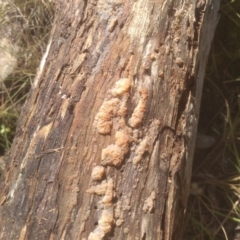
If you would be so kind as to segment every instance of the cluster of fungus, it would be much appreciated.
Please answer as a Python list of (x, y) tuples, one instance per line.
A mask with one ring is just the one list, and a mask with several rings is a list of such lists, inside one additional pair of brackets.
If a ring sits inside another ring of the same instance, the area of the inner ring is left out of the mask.
[(134, 110), (132, 115), (130, 119), (129, 120), (129, 125), (134, 128), (138, 127), (142, 122), (144, 114), (146, 110), (146, 104), (147, 98), (148, 96), (147, 89), (144, 88), (140, 90), (141, 97), (138, 104)]
[(114, 188), (113, 179), (111, 178), (107, 181), (109, 182), (103, 181), (101, 184), (91, 188), (87, 192), (92, 193), (99, 195), (103, 195), (101, 202), (103, 206), (103, 210), (100, 219), (99, 219), (97, 228), (92, 232), (90, 234), (88, 238), (88, 240), (99, 240), (103, 239), (105, 235), (111, 231), (114, 220), (113, 205), (113, 204), (112, 200), (114, 196)]
[(135, 165), (139, 163), (141, 161), (142, 157), (146, 150), (148, 145), (147, 138), (146, 138), (142, 140), (139, 145), (137, 149), (136, 150), (135, 155), (133, 159), (133, 164)]
[[(111, 231), (114, 220), (114, 213), (113, 202), (112, 200), (114, 196), (114, 183), (112, 177), (108, 181), (102, 180), (105, 174), (105, 171), (103, 166), (107, 165), (116, 166), (116, 167), (121, 165), (124, 159), (125, 154), (129, 153), (130, 144), (132, 140), (131, 133), (132, 135), (131, 129), (127, 127), (123, 118), (126, 116), (127, 112), (126, 104), (129, 96), (129, 92), (131, 85), (131, 80), (127, 78), (122, 78), (116, 82), (114, 88), (110, 92), (110, 97), (104, 101), (100, 108), (98, 113), (95, 118), (95, 126), (99, 134), (105, 135), (106, 134), (110, 134), (112, 129), (113, 123), (113, 118), (118, 117), (119, 130), (115, 134), (115, 144), (111, 144), (102, 150), (101, 157), (101, 162), (102, 166), (95, 166), (92, 171), (91, 178), (94, 181), (102, 181), (101, 183), (91, 187), (87, 192), (93, 194), (103, 196), (101, 202), (103, 210), (100, 218), (98, 222), (98, 226), (89, 234), (88, 240), (99, 240), (103, 239), (105, 235)], [(116, 221), (116, 225), (120, 225), (120, 222), (123, 222), (123, 218), (122, 220)]]
[(114, 88), (110, 92), (110, 98), (104, 101), (103, 105), (101, 106), (97, 115), (96, 114), (95, 123), (97, 130), (100, 134), (110, 134), (112, 127), (112, 119), (115, 117), (119, 117), (118, 124), (120, 128), (115, 134), (115, 144), (112, 144), (103, 149), (101, 154), (102, 166), (107, 165), (120, 166), (122, 163), (125, 155), (128, 153), (130, 144), (132, 140), (131, 141), (132, 130), (126, 126), (124, 118), (127, 113), (127, 109), (126, 104), (129, 96), (129, 92), (131, 85), (131, 80), (128, 78), (122, 78), (116, 82)]
[(111, 132), (112, 126), (112, 120), (114, 117), (121, 116), (125, 116), (127, 110), (125, 105), (129, 95), (128, 93), (131, 86), (131, 80), (127, 78), (123, 78), (121, 79), (115, 83), (115, 87), (111, 90), (110, 95), (111, 97), (103, 102), (102, 106), (100, 108), (98, 113), (95, 118), (95, 125), (97, 129), (97, 131), (101, 134), (108, 134)]
[[(130, 209), (130, 197), (127, 202), (125, 198), (124, 203), (118, 201), (114, 210), (113, 198), (115, 193), (114, 188), (114, 183), (113, 179), (103, 180), (105, 177), (105, 166), (111, 166), (118, 167), (122, 165), (125, 156), (129, 153), (132, 142), (135, 141), (134, 133), (141, 124), (146, 110), (146, 105), (148, 96), (148, 92), (146, 88), (141, 88), (140, 93), (140, 98), (138, 103), (134, 110), (130, 119), (126, 123), (127, 107), (127, 103), (131, 86), (131, 80), (128, 78), (121, 78), (116, 82), (114, 87), (108, 93), (108, 95), (104, 101), (97, 114), (94, 121), (94, 125), (100, 135), (111, 134), (112, 128), (116, 129), (115, 134), (115, 142), (102, 149), (101, 156), (101, 166), (95, 166), (92, 171), (91, 178), (94, 181), (98, 183), (87, 190), (88, 193), (102, 196), (101, 203), (102, 212), (96, 228), (89, 235), (88, 240), (102, 240), (111, 230), (114, 223), (117, 226), (121, 226), (124, 221), (122, 210)], [(143, 155), (147, 148), (147, 138), (145, 137), (140, 143), (136, 151), (133, 161), (135, 165), (139, 163)], [(151, 205), (150, 201), (154, 201), (152, 194), (151, 199), (147, 199), (144, 204), (144, 209), (151, 209)], [(117, 119), (113, 122), (113, 118)]]
[(97, 115), (95, 120), (97, 129), (100, 134), (108, 134), (111, 132), (112, 126), (112, 116), (116, 115), (117, 111), (117, 107), (120, 101), (118, 98), (114, 98), (104, 102), (100, 109), (98, 114)]
[(152, 212), (152, 211), (154, 207), (154, 203), (156, 196), (156, 195), (155, 191), (152, 191), (149, 197), (145, 200), (143, 208), (144, 213), (145, 212), (149, 211), (147, 212)]
[(103, 148), (101, 156), (102, 164), (103, 165), (109, 165), (120, 166), (122, 163), (124, 159), (125, 153), (126, 155), (129, 151), (131, 140), (131, 135), (130, 135), (125, 131), (117, 131), (115, 135), (115, 144), (112, 144), (108, 146), (104, 149)]

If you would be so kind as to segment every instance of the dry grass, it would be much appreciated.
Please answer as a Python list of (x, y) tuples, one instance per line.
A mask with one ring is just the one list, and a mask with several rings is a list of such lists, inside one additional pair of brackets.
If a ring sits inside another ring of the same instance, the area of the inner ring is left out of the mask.
[(184, 239), (196, 240), (219, 239), (239, 239), (237, 230), (235, 229), (240, 222), (240, 211), (239, 207), (240, 193), (240, 133), (240, 68), (240, 1), (222, 0), (220, 15), (221, 16), (212, 46), (205, 80), (199, 125), (199, 129), (207, 134), (215, 137), (218, 141), (212, 149), (204, 150), (196, 150), (195, 155), (192, 180), (192, 186), (188, 209), (186, 230)]
[[(1, 26), (0, 31), (0, 35), (12, 41), (18, 50), (14, 54), (17, 60), (17, 66), (12, 73), (5, 79), (0, 79), (0, 92), (1, 96), (0, 101), (0, 155), (1, 155), (8, 151), (15, 133), (16, 122), (19, 116), (21, 109), (36, 73), (41, 58), (45, 50), (53, 18), (53, 5), (50, 1), (30, 0), (29, 1), (17, 0), (13, 1), (9, 0), (5, 0), (0, 6), (0, 22)], [(2, 50), (8, 51), (6, 48)], [(5, 46), (0, 46), (2, 49)]]

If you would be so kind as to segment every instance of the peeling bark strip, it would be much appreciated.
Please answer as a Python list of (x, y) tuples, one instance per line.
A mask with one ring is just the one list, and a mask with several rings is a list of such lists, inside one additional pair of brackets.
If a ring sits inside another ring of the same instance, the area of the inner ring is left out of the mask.
[(218, 0), (153, 1), (142, 0), (132, 1), (110, 0), (89, 1), (72, 0), (68, 1), (56, 1), (56, 19), (47, 53), (40, 69), (33, 89), (22, 113), (5, 175), (1, 177), (0, 239), (39, 239), (86, 239), (90, 240), (111, 239), (162, 239), (166, 240), (181, 239), (183, 218), (187, 201), (197, 120), (206, 61), (217, 20)]

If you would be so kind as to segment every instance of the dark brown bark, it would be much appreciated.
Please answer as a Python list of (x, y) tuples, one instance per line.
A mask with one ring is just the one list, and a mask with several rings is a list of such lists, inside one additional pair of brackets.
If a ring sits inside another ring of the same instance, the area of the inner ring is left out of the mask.
[(67, 3), (63, 1), (56, 1), (56, 18), (45, 60), (42, 62), (32, 90), (21, 116), (6, 172), (1, 180), (0, 239), (144, 239), (181, 239), (183, 227), (183, 220), (187, 202), (196, 129), (203, 80), (208, 53), (216, 24), (219, 1), (198, 0), (196, 6), (192, 0), (180, 1), (148, 1), (144, 0), (132, 1), (88, 1), (72, 0)]

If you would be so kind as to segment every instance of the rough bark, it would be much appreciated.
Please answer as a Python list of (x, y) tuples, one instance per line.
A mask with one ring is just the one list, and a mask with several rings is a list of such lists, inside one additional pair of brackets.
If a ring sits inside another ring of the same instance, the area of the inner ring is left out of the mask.
[(1, 180), (1, 202), (0, 215), (1, 239), (128, 239), (181, 239), (184, 213), (187, 202), (196, 129), (203, 80), (207, 58), (214, 30), (217, 22), (218, 0), (152, 1), (143, 0), (133, 1), (111, 0), (88, 1), (72, 0), (70, 1), (56, 1), (56, 19), (46, 54), (41, 65), (30, 95), (22, 112), (7, 169)]

